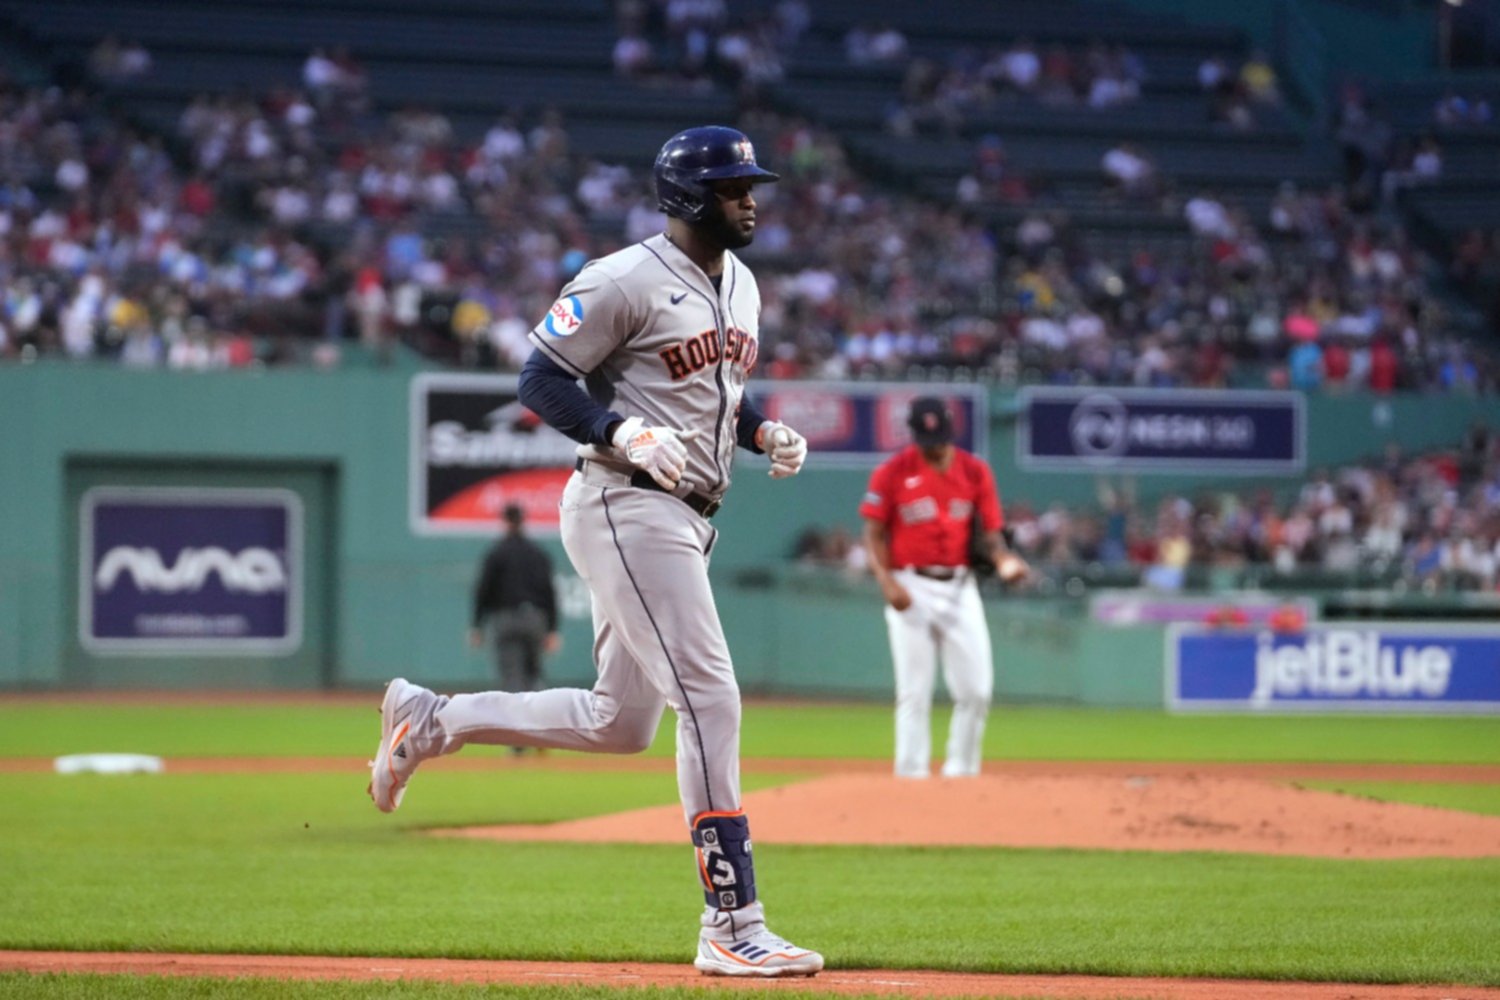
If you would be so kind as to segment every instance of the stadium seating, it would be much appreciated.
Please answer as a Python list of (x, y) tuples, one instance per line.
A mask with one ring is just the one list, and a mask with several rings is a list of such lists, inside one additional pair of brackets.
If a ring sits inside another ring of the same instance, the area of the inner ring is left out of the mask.
[[(838, 138), (851, 165), (894, 197), (961, 210), (966, 224), (992, 225), (1008, 241), (1015, 225), (1039, 211), (1066, 221), (1068, 240), (1117, 270), (1130, 253), (1147, 249), (1164, 262), (1188, 262), (1207, 253), (1183, 216), (1182, 203), (1203, 191), (1248, 215), (1265, 243), (1295, 267), (1313, 266), (1295, 233), (1276, 233), (1266, 223), (1272, 200), (1285, 182), (1311, 192), (1326, 190), (1341, 176), (1338, 146), (1305, 117), (1296, 87), (1236, 128), (1212, 119), (1198, 69), (1211, 56), (1235, 66), (1250, 53), (1243, 34), (1084, 0), (906, 3), (895, 0), (814, 0), (810, 25), (781, 56), (783, 75), (749, 95), (726, 78), (627, 80), (611, 71), (617, 12), (607, 0), (522, 0), (497, 6), (484, 0), (252, 0), (234, 5), (183, 0), (0, 0), (0, 28), (49, 57), (64, 75), (79, 71), (105, 35), (138, 42), (151, 52), (150, 73), (98, 81), (130, 120), (178, 143), (183, 110), (203, 93), (259, 101), (274, 90), (300, 87), (308, 52), (348, 50), (367, 78), (356, 127), (371, 135), (389, 129), (388, 115), (409, 106), (434, 109), (451, 125), (455, 147), (473, 147), (501, 114), (516, 112), (531, 121), (545, 108), (560, 111), (574, 157), (643, 169), (668, 130), (689, 122), (737, 120), (749, 107), (773, 111), (783, 120), (805, 119)], [(854, 65), (844, 51), (847, 32), (874, 23), (903, 31), (909, 56), (939, 65), (980, 61), (1023, 38), (1081, 56), (1100, 42), (1126, 47), (1145, 72), (1138, 97), (1104, 109), (1010, 94), (966, 106), (944, 127), (892, 132), (907, 64)], [(1500, 226), (1500, 198), (1489, 197), (1500, 171), (1500, 129), (1491, 125), (1440, 129), (1444, 160), (1441, 182), (1403, 190), (1401, 201), (1419, 222), (1418, 234), (1444, 241), (1474, 226)], [(219, 175), (225, 209), (206, 223), (221, 244), (253, 235), (266, 219), (254, 206), (266, 173), (231, 164)], [(974, 171), (979, 147), (999, 140), (1008, 170), (1026, 179), (1025, 196), (959, 201), (959, 182)], [(1155, 165), (1161, 181), (1149, 196), (1123, 197), (1107, 185), (1100, 165), (1107, 151), (1126, 139), (1140, 147)], [(1424, 132), (1443, 82), (1381, 89), (1376, 102), (1402, 135)], [(485, 239), (493, 224), (475, 211), (435, 211), (416, 217), (427, 235)], [(312, 219), (298, 234), (325, 250), (347, 243), (355, 226)], [(768, 271), (795, 271), (808, 263), (804, 246), (758, 258)], [(620, 214), (583, 223), (603, 243), (619, 237)], [(972, 308), (992, 289), (966, 303), (921, 304), (928, 315)], [(763, 16), (773, 5), (766, 0), (733, 8), (733, 16)], [(331, 161), (348, 132), (315, 138)], [(1477, 327), (1472, 309), (1445, 310)], [(947, 362), (931, 361), (921, 372), (954, 371)], [(29, 178), (40, 192), (51, 190), (46, 176)], [(576, 165), (560, 183), (577, 182)]]

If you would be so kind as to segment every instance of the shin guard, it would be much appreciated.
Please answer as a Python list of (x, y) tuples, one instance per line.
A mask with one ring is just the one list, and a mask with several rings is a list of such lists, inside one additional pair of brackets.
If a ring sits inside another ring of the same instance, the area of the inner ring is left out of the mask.
[(694, 818), (692, 826), (692, 841), (697, 849), (699, 872), (708, 906), (723, 910), (734, 910), (748, 906), (756, 901), (755, 877), (747, 819), (742, 811), (729, 812), (704, 812)]

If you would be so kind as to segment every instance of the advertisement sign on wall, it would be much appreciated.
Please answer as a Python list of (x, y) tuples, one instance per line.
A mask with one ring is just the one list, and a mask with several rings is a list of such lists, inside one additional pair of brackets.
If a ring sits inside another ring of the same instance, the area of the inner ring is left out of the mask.
[[(541, 532), (558, 530), (558, 503), (576, 459), (576, 443), (551, 427), (520, 403), (517, 377), (435, 373), (413, 378), (410, 399), (410, 512), (412, 529), (419, 534), (495, 535), (501, 510), (512, 502), (521, 505), (532, 528)], [(985, 390), (975, 386), (928, 388), (906, 384), (787, 382), (761, 382), (750, 387), (749, 396), (771, 419), (784, 421), (804, 434), (821, 467), (872, 466), (911, 441), (906, 421), (911, 401), (921, 395), (941, 395), (954, 412), (955, 440), (960, 447), (983, 454), (988, 449), (988, 411)]]
[(496, 535), (503, 507), (515, 503), (524, 509), (530, 529), (540, 533), (558, 530), (558, 502), (576, 459), (576, 443), (548, 425), (520, 403), (516, 376), (425, 374), (413, 379), (410, 401), (410, 502), (412, 527), (418, 534)]
[(149, 488), (101, 487), (86, 491), (80, 503), (79, 638), (86, 651), (102, 655), (165, 654), (285, 655), (301, 646), (302, 512), (300, 497), (290, 491), (268, 489)]
[(1017, 437), (1018, 461), (1023, 467), (1058, 471), (1189, 472), (1211, 471), (1232, 474), (1272, 474), (1300, 472), (1305, 465), (1305, 424), (1303, 396), (1295, 392), (1107, 389), (1028, 387), (1019, 396), (1021, 427)]
[(1102, 590), (1089, 597), (1090, 620), (1104, 625), (1127, 626), (1151, 624), (1192, 623), (1282, 628), (1284, 622), (1297, 621), (1300, 626), (1317, 618), (1317, 602), (1305, 597), (1280, 597), (1250, 592), (1238, 592), (1217, 596), (1191, 596), (1140, 589), (1136, 590)]
[(980, 386), (926, 385), (903, 383), (833, 383), (785, 381), (753, 383), (747, 394), (769, 418), (784, 422), (804, 435), (819, 467), (872, 467), (911, 441), (906, 421), (912, 400), (924, 395), (945, 398), (954, 417), (955, 443), (965, 450), (985, 455), (988, 450), (988, 396)]
[(1500, 626), (1455, 624), (1429, 625), (1399, 621), (1315, 625), (1300, 633), (1279, 633), (1268, 630), (1217, 631), (1194, 626), (1174, 626), (1167, 634), (1166, 701), (1171, 710), (1248, 711), (1312, 710), (1500, 713)]

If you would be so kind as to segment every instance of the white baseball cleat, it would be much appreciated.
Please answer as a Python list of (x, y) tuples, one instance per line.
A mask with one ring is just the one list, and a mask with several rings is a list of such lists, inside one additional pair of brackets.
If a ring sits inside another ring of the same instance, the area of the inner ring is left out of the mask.
[(821, 954), (798, 947), (766, 930), (759, 930), (737, 940), (725, 941), (709, 936), (707, 930), (701, 933), (694, 965), (706, 975), (777, 977), (782, 976), (813, 976), (824, 968), (824, 960)]
[(389, 683), (381, 705), (382, 733), (375, 757), (370, 763), (371, 780), (367, 790), (377, 807), (384, 812), (391, 812), (399, 807), (408, 781), (420, 761), (411, 729), (416, 720), (416, 710), (425, 698), (430, 699), (437, 697), (425, 688), (411, 684), (403, 678), (396, 678)]

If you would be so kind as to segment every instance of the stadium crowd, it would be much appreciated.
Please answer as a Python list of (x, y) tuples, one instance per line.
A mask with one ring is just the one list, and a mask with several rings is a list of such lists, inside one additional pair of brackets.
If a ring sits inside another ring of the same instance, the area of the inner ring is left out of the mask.
[[(554, 108), (502, 116), (482, 136), (460, 136), (443, 113), (414, 105), (380, 116), (369, 110), (366, 73), (348, 52), (311, 52), (300, 79), (261, 94), (202, 94), (182, 111), (173, 137), (144, 135), (81, 91), (0, 89), (0, 355), (116, 356), (124, 364), (205, 368), (305, 359), (332, 364), (344, 339), (357, 338), (384, 356), (398, 339), (458, 365), (515, 369), (527, 351), (524, 335), (564, 281), (588, 260), (660, 227), (647, 176), (572, 153), (565, 120)], [(1210, 191), (1163, 207), (1182, 214), (1193, 240), (1121, 253), (1092, 245), (1042, 203), (1016, 227), (989, 226), (968, 211), (882, 191), (852, 170), (834, 134), (801, 120), (753, 111), (740, 123), (765, 143), (785, 180), (756, 192), (763, 208), (753, 255), (762, 274), (767, 373), (776, 377), (893, 377), (957, 372), (999, 381), (1211, 386), (1228, 384), (1490, 391), (1500, 382), (1494, 360), (1451, 336), (1444, 311), (1427, 287), (1427, 264), (1392, 217), (1353, 211), (1341, 189), (1281, 192), (1264, 220)]]
[(905, 40), (895, 29), (878, 25), (856, 27), (845, 40), (849, 62), (854, 65), (885, 64), (903, 67), (899, 96), (887, 116), (886, 127), (895, 134), (906, 135), (935, 130), (957, 132), (979, 112), (999, 101), (1028, 97), (1050, 107), (1077, 106), (1103, 111), (1139, 100), (1148, 73), (1143, 61), (1127, 47), (1096, 41), (1081, 49), (1056, 44), (1040, 47), (1030, 38), (1020, 38), (1008, 47), (992, 51), (956, 50), (944, 60), (908, 56)]
[[(1426, 589), (1500, 591), (1500, 433), (1477, 422), (1456, 449), (1406, 456), (1394, 445), (1377, 461), (1315, 472), (1299, 489), (1282, 497), (1268, 490), (1166, 496), (1147, 506), (1137, 502), (1132, 483), (1099, 483), (1097, 504), (1082, 510), (1055, 503), (1039, 510), (1024, 501), (1005, 505), (1007, 528), (1013, 546), (1037, 567), (1066, 571), (1089, 565), (1136, 571), (1145, 585), (1170, 592), (1184, 588), (1192, 571), (1225, 572), (1249, 571), (1285, 575), (1309, 571), (1327, 576), (1364, 576)], [(844, 527), (804, 529), (788, 555), (800, 565), (834, 568), (857, 576), (866, 570), (866, 555)]]
[(1038, 512), (1018, 504), (1009, 514), (1018, 547), (1041, 561), (1068, 564), (1134, 565), (1143, 569), (1146, 584), (1179, 590), (1190, 567), (1229, 570), (1261, 568), (1284, 574), (1301, 570), (1400, 577), (1411, 584), (1495, 591), (1500, 560), (1500, 450), (1495, 433), (1477, 424), (1458, 450), (1406, 457), (1393, 447), (1377, 462), (1318, 471), (1296, 492), (1279, 500), (1270, 490), (1164, 497), (1151, 509), (1140, 509), (1127, 489), (1103, 487), (1097, 510), (1075, 514), (1059, 507)]
[(733, 17), (725, 0), (619, 0), (615, 5), (617, 36), (611, 57), (616, 74), (631, 81), (710, 90), (718, 79), (735, 87), (743, 99), (753, 100), (765, 85), (779, 81), (784, 75), (783, 54), (793, 49), (812, 21), (805, 0), (780, 0), (769, 9)]
[[(957, 49), (942, 60), (910, 56), (904, 36), (890, 25), (857, 25), (845, 38), (846, 55), (851, 65), (890, 65), (902, 68), (901, 86), (886, 118), (886, 127), (898, 136), (935, 131), (956, 133), (996, 103), (1028, 98), (1051, 108), (1079, 107), (1104, 112), (1139, 101), (1150, 74), (1144, 60), (1127, 46), (1095, 40), (1083, 46), (1040, 45), (1025, 36), (995, 50)], [(1196, 77), (1206, 99), (1204, 121), (1242, 131), (1254, 129), (1282, 100), (1278, 77), (1269, 59), (1257, 50), (1241, 61), (1215, 53), (1203, 59)]]
[(0, 357), (58, 354), (76, 358), (105, 354), (128, 364), (195, 368), (245, 366), (256, 360), (288, 360), (294, 352), (290, 334), (257, 347), (253, 333), (288, 329), (280, 320), (315, 284), (323, 271), (316, 251), (287, 233), (268, 229), (230, 232), (223, 229), (218, 192), (206, 178), (179, 170), (160, 137), (144, 135), (112, 116), (81, 92), (0, 90)]

